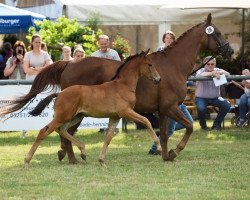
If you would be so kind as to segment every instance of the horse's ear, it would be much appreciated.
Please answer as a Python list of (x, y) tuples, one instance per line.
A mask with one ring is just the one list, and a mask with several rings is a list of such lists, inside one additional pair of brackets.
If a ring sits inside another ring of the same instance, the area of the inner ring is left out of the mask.
[(145, 53), (144, 51), (144, 56), (145, 56), (149, 53), (150, 49), (150, 47)]
[(206, 23), (208, 24), (206, 25), (211, 25), (212, 17), (210, 12), (207, 17)]

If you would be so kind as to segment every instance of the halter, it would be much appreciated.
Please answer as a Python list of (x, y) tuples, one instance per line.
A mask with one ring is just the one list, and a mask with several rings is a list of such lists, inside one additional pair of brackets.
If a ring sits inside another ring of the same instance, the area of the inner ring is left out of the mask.
[(210, 40), (211, 36), (215, 41), (217, 46), (217, 52), (209, 59), (197, 69), (191, 72), (189, 76), (195, 73), (200, 69), (204, 67), (207, 63), (219, 55), (222, 55), (228, 52), (229, 48), (229, 42), (225, 42), (223, 45), (222, 43), (218, 37), (215, 33), (214, 28), (213, 26), (208, 26), (207, 28), (206, 26), (205, 32), (208, 36), (207, 48), (208, 47), (209, 47)]

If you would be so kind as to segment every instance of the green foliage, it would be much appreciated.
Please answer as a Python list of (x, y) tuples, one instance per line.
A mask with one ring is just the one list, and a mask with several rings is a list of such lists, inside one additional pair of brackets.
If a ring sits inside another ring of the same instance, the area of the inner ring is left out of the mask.
[[(50, 53), (54, 61), (60, 59), (61, 51), (62, 46), (66, 45), (71, 47), (73, 49), (74, 45), (79, 43), (83, 44), (83, 47), (87, 55), (89, 55), (97, 49), (96, 34), (100, 34), (101, 31), (94, 32), (90, 27), (84, 26), (79, 25), (76, 19), (69, 19), (63, 16), (59, 18), (54, 22), (49, 20), (45, 20), (42, 22), (38, 22), (37, 25), (40, 28), (39, 33), (42, 37), (43, 41), (47, 43), (49, 53)], [(37, 31), (32, 27), (31, 27), (27, 36), (27, 38), (30, 42), (32, 35)]]
[[(83, 47), (85, 51), (86, 55), (90, 55), (95, 51), (96, 51), (98, 47), (97, 44), (97, 40), (98, 36), (102, 34), (102, 32), (100, 29), (96, 31), (92, 30), (90, 27), (86, 26), (79, 26), (79, 27), (76, 32), (71, 33), (68, 37), (65, 38), (65, 43), (66, 41), (67, 45), (72, 47), (76, 44), (82, 44)], [(75, 42), (72, 42), (73, 41)]]
[(130, 46), (127, 40), (124, 39), (121, 35), (117, 35), (112, 44), (113, 45), (113, 49), (117, 51), (121, 59), (121, 60), (125, 60), (128, 56), (130, 56), (131, 47)]
[(102, 21), (100, 13), (96, 12), (90, 12), (87, 20), (88, 25), (92, 30), (97, 31), (100, 29), (102, 25)]

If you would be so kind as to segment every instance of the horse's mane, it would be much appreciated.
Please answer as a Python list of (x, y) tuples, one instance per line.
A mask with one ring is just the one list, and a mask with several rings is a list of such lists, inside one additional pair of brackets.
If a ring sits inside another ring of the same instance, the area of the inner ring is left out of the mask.
[(190, 32), (195, 28), (205, 23), (203, 22), (201, 23), (200, 23), (194, 26), (186, 31), (181, 35), (169, 46), (168, 46), (162, 50), (160, 51), (154, 52), (151, 54), (156, 54), (160, 52), (161, 53), (167, 54), (169, 52), (169, 48), (170, 49), (177, 45), (179, 42), (181, 40)]
[(121, 70), (125, 65), (126, 63), (134, 58), (143, 54), (144, 53), (146, 53), (142, 51), (139, 55), (137, 52), (137, 54), (130, 56), (125, 60), (125, 62), (118, 67), (115, 74), (111, 79), (111, 81), (115, 79), (119, 74)]

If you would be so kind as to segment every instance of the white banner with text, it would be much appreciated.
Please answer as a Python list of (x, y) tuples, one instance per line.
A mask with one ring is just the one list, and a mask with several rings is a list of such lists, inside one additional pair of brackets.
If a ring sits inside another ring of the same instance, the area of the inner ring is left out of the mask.
[[(8, 131), (31, 130), (39, 130), (49, 123), (52, 120), (54, 111), (53, 108), (54, 104), (54, 100), (49, 104), (39, 116), (34, 117), (29, 114), (29, 111), (33, 110), (37, 104), (51, 93), (46, 92), (38, 95), (32, 102), (28, 103), (25, 107), (18, 111), (7, 115), (6, 114), (5, 118), (0, 118), (0, 131)], [(8, 85), (6, 86), (0, 86), (0, 109), (6, 109), (6, 105), (15, 99), (28, 93), (31, 87), (30, 85)], [(85, 117), (78, 129), (82, 129), (89, 128), (87, 129), (102, 128), (107, 128), (109, 119), (107, 118), (96, 118)], [(120, 128), (122, 127), (122, 121), (121, 119), (117, 127)]]

